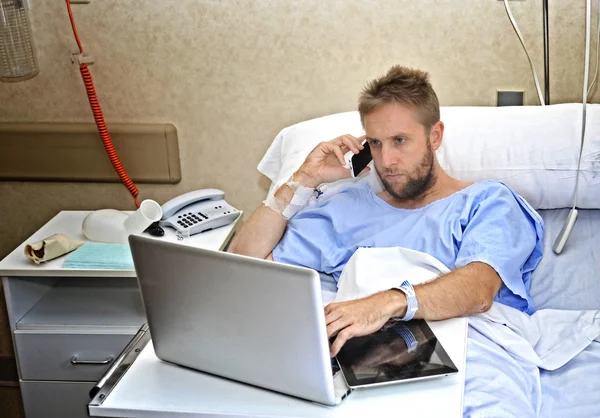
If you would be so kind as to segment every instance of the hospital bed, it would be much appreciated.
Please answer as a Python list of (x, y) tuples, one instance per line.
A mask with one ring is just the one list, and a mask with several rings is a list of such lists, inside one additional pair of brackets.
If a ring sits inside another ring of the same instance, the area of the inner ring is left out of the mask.
[[(581, 104), (564, 104), (541, 107), (511, 107), (505, 108), (449, 107), (440, 109), (446, 128), (443, 145), (437, 154), (441, 165), (449, 174), (467, 181), (495, 179), (505, 182), (525, 198), (541, 215), (545, 224), (544, 239), (544, 256), (532, 278), (531, 292), (537, 309), (600, 310), (600, 105), (589, 105), (586, 140), (583, 146), (578, 200), (579, 218), (563, 252), (559, 256), (553, 253), (552, 246), (572, 205), (581, 135)], [(565, 365), (553, 371), (541, 371), (540, 378), (542, 387), (540, 417), (600, 417), (600, 342), (597, 338)], [(259, 171), (272, 181), (268, 194), (272, 194), (298, 167), (316, 144), (347, 133), (360, 136), (363, 132), (357, 112), (345, 112), (302, 122), (283, 129), (276, 137), (258, 166)], [(373, 171), (359, 179), (350, 179), (323, 187), (324, 193), (334, 193), (351, 182), (366, 181), (377, 187), (378, 182)]]
[[(552, 241), (561, 228), (568, 210), (554, 210), (539, 210), (545, 223), (544, 256), (533, 277), (531, 291), (537, 308), (570, 309), (600, 309), (600, 210), (582, 210), (569, 242), (569, 250), (558, 256), (551, 252)], [(563, 367), (552, 372), (542, 372), (541, 377), (543, 390), (542, 417), (600, 417), (600, 342), (596, 341)]]

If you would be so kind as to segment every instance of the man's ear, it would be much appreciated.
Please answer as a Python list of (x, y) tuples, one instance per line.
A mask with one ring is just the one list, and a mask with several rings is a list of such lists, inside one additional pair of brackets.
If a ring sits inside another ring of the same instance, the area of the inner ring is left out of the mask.
[(441, 145), (443, 139), (444, 127), (443, 122), (439, 121), (430, 129), (430, 138), (429, 138), (433, 151), (437, 151)]

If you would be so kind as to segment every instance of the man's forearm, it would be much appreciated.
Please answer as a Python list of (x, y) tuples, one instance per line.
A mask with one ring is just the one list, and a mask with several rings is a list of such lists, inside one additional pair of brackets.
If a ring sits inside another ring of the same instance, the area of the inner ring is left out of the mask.
[[(476, 262), (457, 269), (431, 282), (414, 287), (419, 306), (415, 318), (430, 320), (440, 320), (471, 315), (487, 311), (501, 286), (502, 281), (495, 271), (487, 264)], [(390, 304), (394, 313), (392, 317), (403, 317), (406, 313), (406, 296), (399, 290), (389, 290)]]
[[(497, 273), (487, 264), (476, 262), (455, 270), (431, 282), (414, 287), (419, 306), (415, 318), (430, 320), (440, 320), (471, 315), (488, 310), (502, 283)], [(379, 329), (391, 318), (403, 318), (406, 313), (407, 298), (401, 290), (391, 289), (360, 299), (330, 304), (325, 307), (327, 334), (329, 338), (337, 334), (336, 338), (331, 347), (331, 355), (335, 356), (348, 339), (373, 333)]]
[[(283, 218), (281, 214), (262, 204), (257, 210), (256, 210), (237, 234), (233, 240), (228, 250), (230, 252), (264, 259), (268, 256), (280, 240), (284, 232), (288, 222)], [(284, 185), (279, 188), (275, 194), (282, 204), (289, 203), (294, 194), (288, 186)]]
[[(263, 205), (261, 205), (253, 214), (248, 221), (240, 231), (230, 245), (229, 252), (241, 254), (264, 259), (268, 257), (283, 235), (287, 226), (287, 222), (282, 215), (275, 210)], [(275, 192), (275, 199), (281, 213), (289, 205), (295, 194), (290, 187), (284, 184)], [(306, 174), (299, 170), (292, 176), (292, 180), (303, 186), (313, 189), (319, 185), (320, 181), (311, 176)]]

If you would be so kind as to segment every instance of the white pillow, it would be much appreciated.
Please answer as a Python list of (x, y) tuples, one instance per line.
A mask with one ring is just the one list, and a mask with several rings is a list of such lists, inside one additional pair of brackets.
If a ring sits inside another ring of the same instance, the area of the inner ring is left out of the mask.
[[(275, 192), (301, 165), (309, 153), (321, 142), (330, 140), (345, 134), (350, 134), (358, 137), (365, 134), (357, 111), (348, 112), (330, 115), (302, 122), (283, 129), (276, 137), (258, 165), (258, 170), (272, 181), (269, 192), (269, 196)], [(326, 189), (329, 193), (336, 189), (336, 185), (342, 185), (348, 182), (361, 181), (366, 177), (377, 190), (382, 190), (382, 186), (373, 168), (373, 162), (369, 165), (372, 170), (367, 174), (355, 179), (340, 180)]]
[[(441, 119), (445, 125), (444, 140), (437, 154), (440, 164), (449, 175), (465, 181), (476, 181), (486, 179), (501, 180), (518, 192), (536, 209), (569, 208), (572, 204), (581, 134), (581, 104), (574, 103), (546, 106), (500, 107), (441, 107)], [(359, 136), (364, 134), (357, 111), (331, 115), (299, 123), (283, 129), (277, 136), (258, 165), (258, 170), (272, 181), (271, 194), (300, 167), (309, 152), (321, 141), (327, 141), (344, 134)], [(580, 173), (578, 208), (600, 209), (600, 105), (587, 105), (586, 143), (584, 147)], [(377, 190), (381, 190), (380, 183), (373, 169), (368, 175), (346, 181), (369, 181)]]

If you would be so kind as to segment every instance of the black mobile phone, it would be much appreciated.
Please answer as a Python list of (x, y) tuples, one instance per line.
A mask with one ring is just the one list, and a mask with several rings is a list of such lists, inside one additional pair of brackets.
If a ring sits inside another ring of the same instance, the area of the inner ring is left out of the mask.
[(363, 144), (364, 148), (359, 153), (352, 156), (351, 161), (352, 169), (352, 173), (353, 177), (357, 177), (372, 160), (371, 152), (368, 141)]

